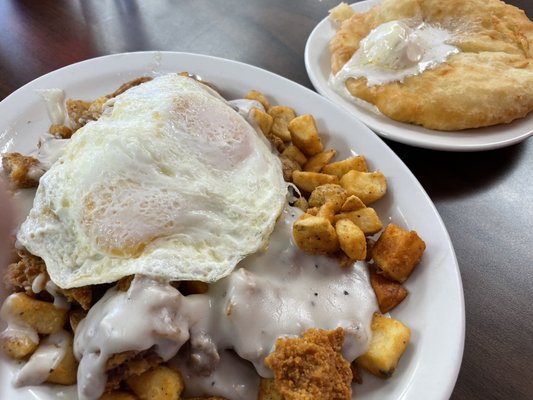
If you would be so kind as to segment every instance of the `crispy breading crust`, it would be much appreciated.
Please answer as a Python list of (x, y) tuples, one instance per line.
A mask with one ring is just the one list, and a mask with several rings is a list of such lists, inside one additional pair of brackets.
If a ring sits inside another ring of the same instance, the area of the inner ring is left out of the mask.
[[(40, 177), (44, 171), (40, 167), (40, 163), (36, 158), (29, 156), (25, 156), (16, 152), (11, 153), (7, 153), (2, 156), (2, 167), (12, 187), (17, 189), (38, 187)], [(32, 171), (38, 172), (38, 174), (32, 176)]]
[(132, 376), (140, 375), (141, 374), (157, 365), (161, 364), (163, 361), (152, 349), (137, 353), (132, 351), (115, 354), (106, 362), (106, 371), (108, 374), (108, 379), (106, 385), (106, 392), (114, 390), (119, 388), (122, 382)]
[(277, 339), (276, 344), (276, 350), (265, 359), (265, 364), (273, 370), (277, 388), (286, 400), (313, 400), (318, 399), (341, 400), (350, 400), (352, 393), (351, 389), (352, 373), (350, 365), (343, 357), (340, 352), (344, 339), (344, 331), (341, 327), (331, 331), (310, 329), (300, 338), (293, 338)]
[(454, 43), (461, 52), (452, 56), (444, 64), (415, 76), (407, 77), (403, 83), (392, 83), (368, 87), (366, 78), (348, 78), (346, 86), (351, 94), (375, 105), (385, 115), (395, 120), (421, 125), (427, 128), (442, 130), (455, 130), (487, 126), (509, 122), (526, 116), (533, 108), (533, 23), (525, 15), (523, 11), (497, 0), (384, 0), (366, 13), (356, 13), (342, 24), (336, 35), (330, 43), (332, 73), (336, 73), (351, 57), (358, 48), (360, 41), (379, 25), (386, 22), (419, 16), (423, 21), (445, 27), (458, 36)]
[(42, 273), (46, 271), (46, 267), (44, 261), (39, 257), (33, 255), (26, 251), (22, 250), (18, 252), (20, 260), (9, 265), (4, 276), (4, 283), (14, 291), (17, 290), (23, 290), (28, 294), (33, 294), (32, 287), (33, 280)]

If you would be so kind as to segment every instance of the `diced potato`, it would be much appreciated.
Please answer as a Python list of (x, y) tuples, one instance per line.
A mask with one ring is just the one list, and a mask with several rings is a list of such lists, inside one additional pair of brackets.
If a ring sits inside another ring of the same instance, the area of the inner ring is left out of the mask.
[(299, 218), (306, 217), (306, 215), (317, 216), (318, 213), (320, 209), (318, 208), (320, 207), (311, 207), (307, 209), (306, 214), (302, 215), (303, 216)]
[(291, 141), (291, 135), (288, 127), (290, 123), (295, 117), (295, 113), (293, 109), (289, 107), (281, 106), (273, 106), (268, 110), (268, 114), (272, 115), (273, 121), (271, 132), (285, 142)]
[(361, 155), (353, 157), (347, 159), (332, 163), (328, 164), (324, 166), (322, 172), (325, 173), (335, 175), (340, 179), (344, 175), (350, 171), (354, 170), (362, 172), (368, 172), (368, 168), (366, 162), (365, 157)]
[(284, 399), (280, 392), (277, 390), (274, 379), (269, 379), (261, 378), (260, 383), (259, 389), (258, 400), (284, 400)]
[(323, 145), (319, 136), (314, 117), (310, 114), (306, 114), (295, 118), (289, 123), (288, 127), (293, 144), (297, 147), (307, 156), (312, 156), (323, 151)]
[(49, 133), (57, 137), (60, 137), (64, 139), (67, 139), (71, 137), (73, 133), (72, 129), (66, 126), (66, 125), (62, 125), (52, 124), (49, 129)]
[(383, 271), (383, 275), (400, 283), (404, 282), (409, 276), (419, 262), (425, 249), (425, 244), (415, 231), (407, 231), (393, 224), (389, 224), (379, 238), (372, 250), (372, 257), (377, 266)]
[(354, 195), (350, 195), (346, 200), (342, 206), (341, 209), (342, 212), (356, 211), (358, 210), (366, 207), (364, 203), (356, 196)]
[(380, 171), (371, 173), (352, 170), (345, 174), (340, 180), (340, 185), (347, 191), (348, 195), (356, 195), (364, 204), (368, 205), (378, 200), (386, 194), (387, 185), (385, 176)]
[(271, 130), (273, 122), (273, 118), (265, 112), (255, 107), (253, 107), (250, 111), (251, 116), (256, 122), (262, 133), (267, 137)]
[(335, 215), (335, 204), (332, 202), (325, 202), (319, 209), (317, 216), (326, 218), (330, 223), (333, 223)]
[(372, 235), (380, 231), (383, 226), (375, 210), (369, 207), (367, 207), (354, 211), (348, 212), (344, 212), (340, 213), (335, 216), (335, 222), (341, 219), (348, 219), (355, 223), (364, 233), (366, 235)]
[(338, 178), (334, 176), (320, 173), (303, 171), (294, 171), (292, 178), (294, 184), (300, 189), (306, 192), (311, 192), (317, 187), (321, 185), (328, 184), (338, 184)]
[(20, 292), (10, 295), (5, 301), (3, 307), (7, 307), (7, 312), (15, 317), (20, 322), (31, 327), (41, 334), (49, 334), (57, 332), (62, 329), (65, 324), (68, 314), (68, 310), (57, 308), (51, 303), (31, 298), (25, 294)]
[(269, 110), (270, 106), (269, 102), (264, 94), (256, 90), (251, 90), (246, 94), (245, 99), (251, 100), (255, 100), (262, 104), (262, 107), (263, 105), (265, 111)]
[(309, 205), (312, 207), (319, 207), (328, 202), (333, 203), (335, 208), (335, 212), (338, 212), (341, 208), (345, 201), (347, 196), (346, 191), (340, 185), (336, 184), (325, 184), (316, 187), (312, 192), (309, 198)]
[(388, 279), (377, 272), (375, 268), (370, 268), (370, 282), (376, 296), (381, 313), (387, 313), (403, 301), (409, 293), (402, 284)]
[(300, 164), (293, 159), (289, 157), (282, 155), (279, 156), (279, 157), (282, 164), (282, 171), (284, 179), (287, 182), (292, 182), (292, 178), (294, 171), (298, 171), (302, 170)]
[(179, 399), (184, 387), (183, 379), (178, 371), (162, 365), (160, 365), (137, 376), (133, 376), (127, 379), (127, 384), (136, 395), (142, 400), (174, 400)]
[(411, 334), (410, 329), (399, 321), (379, 314), (375, 313), (371, 324), (372, 336), (367, 352), (358, 358), (357, 362), (362, 368), (379, 377), (384, 378), (390, 377), (394, 372), (402, 355), (404, 352), (410, 340)]
[(346, 3), (342, 2), (330, 10), (329, 11), (329, 15), (330, 19), (336, 23), (340, 23), (347, 19), (349, 19), (354, 13), (353, 9)]
[(303, 170), (306, 171), (316, 172), (320, 172), (325, 165), (336, 155), (336, 151), (332, 149), (323, 151), (316, 154), (309, 158), (307, 162), (303, 166)]
[(282, 155), (287, 156), (293, 159), (297, 162), (302, 166), (307, 162), (307, 157), (295, 146), (291, 144), (285, 148), (285, 149), (282, 154)]
[(335, 227), (340, 246), (340, 247), (349, 258), (353, 260), (364, 260), (366, 257), (366, 240), (364, 232), (354, 223), (348, 219), (341, 219), (336, 222)]
[(113, 391), (105, 393), (101, 398), (100, 396), (100, 400), (138, 400), (138, 397), (130, 393), (123, 391)]
[(302, 196), (300, 197), (294, 201), (294, 206), (300, 208), (303, 212), (307, 211), (308, 207), (308, 203), (306, 199)]
[(19, 360), (26, 358), (32, 354), (37, 348), (39, 343), (34, 341), (29, 335), (21, 333), (17, 334), (11, 334), (7, 331), (3, 331), (0, 335), (0, 346), (4, 353), (11, 358)]
[(295, 242), (302, 250), (315, 254), (327, 254), (336, 252), (339, 248), (339, 244), (335, 230), (331, 224), (326, 218), (317, 216), (308, 216), (298, 219), (293, 225), (293, 235)]
[(77, 371), (78, 363), (74, 355), (73, 350), (73, 338), (71, 337), (64, 357), (57, 367), (51, 370), (46, 382), (64, 385), (74, 385), (77, 381)]

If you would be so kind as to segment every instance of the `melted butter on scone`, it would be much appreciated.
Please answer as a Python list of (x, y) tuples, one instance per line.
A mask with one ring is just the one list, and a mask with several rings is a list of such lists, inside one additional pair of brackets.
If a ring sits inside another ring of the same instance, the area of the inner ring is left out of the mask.
[(349, 78), (366, 78), (368, 86), (380, 85), (395, 82), (403, 82), (406, 77), (420, 74), (445, 62), (450, 56), (459, 52), (457, 47), (448, 43), (452, 38), (451, 32), (439, 26), (423, 23), (417, 23), (412, 20), (393, 20), (380, 25), (371, 31), (361, 42), (359, 48), (338, 73), (330, 77), (330, 85), (337, 91), (344, 94), (346, 90), (344, 83)]

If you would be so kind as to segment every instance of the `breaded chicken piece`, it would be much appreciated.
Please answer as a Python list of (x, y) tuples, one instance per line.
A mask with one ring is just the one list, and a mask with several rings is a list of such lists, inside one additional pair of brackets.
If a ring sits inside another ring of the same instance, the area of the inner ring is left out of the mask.
[(138, 353), (130, 351), (115, 354), (109, 358), (106, 364), (106, 370), (108, 374), (108, 379), (106, 385), (106, 392), (118, 389), (123, 381), (133, 376), (139, 375), (162, 363), (163, 361), (153, 350), (149, 349)]
[(2, 156), (2, 167), (12, 187), (17, 189), (37, 187), (41, 176), (45, 172), (40, 163), (36, 158), (29, 156), (25, 156), (16, 152), (11, 153), (7, 153)]
[(302, 338), (285, 338), (276, 340), (276, 350), (265, 359), (266, 365), (273, 370), (276, 386), (286, 400), (314, 400), (318, 399), (341, 400), (351, 400), (352, 393), (351, 388), (352, 374), (350, 365), (346, 359), (341, 355), (340, 350), (344, 340), (344, 331), (341, 327), (331, 331), (311, 329), (305, 332)]

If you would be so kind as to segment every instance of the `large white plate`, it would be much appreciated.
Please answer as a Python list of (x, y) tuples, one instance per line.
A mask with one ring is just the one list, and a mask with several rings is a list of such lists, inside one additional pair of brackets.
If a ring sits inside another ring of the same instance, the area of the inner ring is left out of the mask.
[[(414, 146), (433, 149), (452, 151), (477, 151), (488, 150), (508, 146), (524, 140), (533, 134), (533, 119), (532, 115), (505, 125), (499, 125), (491, 127), (448, 132), (432, 130), (409, 124), (395, 121), (366, 107), (354, 103), (335, 92), (328, 84), (328, 79), (330, 75), (330, 54), (328, 48), (329, 42), (336, 32), (336, 26), (326, 16), (315, 28), (310, 35), (306, 44), (305, 53), (305, 63), (307, 72), (312, 83), (318, 92), (342, 107), (354, 115), (382, 137)], [(365, 12), (380, 1), (378, 0), (368, 0), (351, 5), (354, 11)]]
[[(464, 340), (464, 301), (459, 270), (450, 238), (435, 207), (414, 176), (396, 155), (364, 125), (352, 116), (321, 96), (284, 78), (252, 66), (223, 59), (193, 54), (162, 52), (143, 52), (122, 54), (92, 59), (63, 68), (35, 80), (16, 91), (0, 103), (0, 151), (19, 151), (24, 153), (33, 150), (39, 135), (46, 131), (49, 123), (44, 104), (35, 90), (46, 88), (63, 88), (67, 95), (75, 98), (90, 99), (112, 91), (121, 83), (137, 76), (186, 70), (195, 73), (216, 84), (227, 98), (240, 98), (252, 87), (268, 94), (274, 103), (293, 106), (297, 113), (311, 113), (316, 117), (318, 127), (326, 139), (328, 147), (339, 149), (342, 157), (357, 153), (366, 155), (371, 169), (379, 169), (388, 177), (389, 191), (376, 208), (386, 224), (391, 221), (417, 231), (426, 242), (427, 249), (422, 261), (406, 284), (411, 295), (391, 314), (412, 328), (412, 342), (393, 377), (385, 381), (366, 375), (364, 385), (356, 387), (357, 398), (363, 400), (412, 399), (448, 399), (452, 391), (461, 363)], [(58, 393), (35, 388), (14, 390), (10, 385), (11, 372), (5, 360), (0, 365), (0, 399), (54, 398)], [(55, 393), (48, 397), (42, 393)]]

